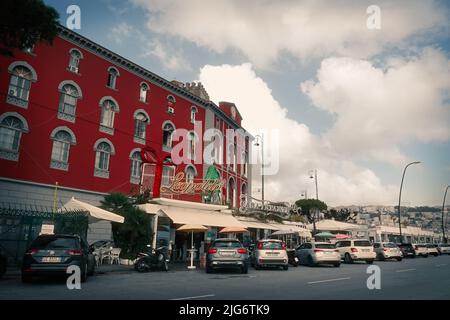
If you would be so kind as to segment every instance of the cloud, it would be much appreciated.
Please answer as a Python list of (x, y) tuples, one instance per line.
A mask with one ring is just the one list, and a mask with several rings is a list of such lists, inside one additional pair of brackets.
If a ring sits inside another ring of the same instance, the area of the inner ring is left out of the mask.
[[(239, 65), (205, 66), (201, 69), (199, 79), (204, 85), (213, 101), (220, 101), (225, 96), (227, 100), (235, 102), (244, 118), (243, 126), (252, 133), (256, 133), (261, 129), (275, 129), (279, 130), (280, 139), (276, 148), (271, 140), (271, 136), (265, 135), (266, 155), (268, 159), (274, 156), (279, 156), (279, 171), (276, 175), (266, 176), (265, 190), (266, 198), (272, 200), (298, 200), (303, 190), (307, 189), (310, 197), (315, 194), (313, 182), (308, 175), (309, 169), (318, 168), (319, 192), (319, 197), (331, 205), (346, 204), (373, 204), (394, 203), (397, 192), (397, 187), (383, 184), (374, 172), (345, 159), (319, 137), (312, 134), (306, 125), (287, 118), (287, 111), (273, 97), (270, 89), (264, 81), (256, 75), (250, 63)], [(253, 187), (254, 192), (260, 187), (258, 166), (254, 166)], [(279, 154), (273, 154), (275, 150), (279, 150)]]
[(190, 63), (180, 54), (181, 50), (174, 50), (173, 48), (169, 48), (158, 40), (154, 39), (146, 43), (143, 56), (153, 56), (159, 59), (165, 68), (172, 70), (190, 70), (191, 68)]
[(107, 37), (118, 44), (121, 44), (125, 39), (130, 37), (136, 35), (135, 30), (133, 27), (125, 22), (122, 22), (112, 28), (111, 32)]
[(368, 30), (366, 23), (369, 16), (365, 11), (372, 1), (331, 1), (319, 0), (311, 1), (287, 0), (283, 1), (235, 0), (219, 0), (211, 1), (193, 0), (189, 1), (179, 0), (170, 1), (160, 0), (130, 0), (133, 4), (146, 10), (148, 17), (147, 27), (153, 32), (186, 40), (219, 53), (229, 49), (242, 53), (258, 67), (269, 67), (284, 53), (288, 53), (302, 60), (326, 57), (332, 55), (366, 58), (380, 52), (387, 46), (400, 43), (413, 35), (419, 35), (426, 32), (428, 38), (432, 32), (448, 32), (449, 26), (447, 18), (448, 10), (433, 1), (407, 0), (393, 2), (380, 0), (375, 3), (381, 8), (381, 30)]
[(400, 146), (416, 142), (447, 141), (450, 137), (450, 105), (446, 99), (450, 92), (450, 62), (444, 54), (434, 49), (426, 48), (418, 56), (388, 59), (383, 67), (376, 67), (369, 61), (347, 58), (330, 58), (323, 60), (315, 81), (306, 81), (301, 84), (301, 89), (311, 100), (314, 106), (336, 115), (336, 121), (324, 136), (326, 143), (343, 156), (354, 159), (377, 160), (399, 165), (408, 160), (400, 151)]

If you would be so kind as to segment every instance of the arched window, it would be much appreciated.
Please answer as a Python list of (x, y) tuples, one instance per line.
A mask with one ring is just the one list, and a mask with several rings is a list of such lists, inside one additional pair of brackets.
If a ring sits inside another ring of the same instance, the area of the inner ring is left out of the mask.
[(64, 84), (61, 89), (60, 99), (58, 113), (58, 118), (60, 119), (67, 120), (73, 122), (75, 121), (76, 110), (77, 100), (79, 98), (80, 94), (78, 90), (74, 85), (70, 84)]
[(147, 93), (149, 90), (149, 88), (147, 84), (146, 83), (142, 83), (140, 86), (140, 101), (146, 103), (147, 101)]
[(50, 167), (63, 170), (68, 170), (68, 161), (69, 157), (70, 145), (74, 143), (71, 133), (64, 130), (60, 130), (50, 136), (53, 140), (53, 144), (51, 158), (51, 162)]
[(164, 186), (169, 186), (171, 183), (173, 179), (175, 172), (175, 168), (172, 163), (172, 161), (170, 157), (167, 157), (164, 161), (162, 175), (162, 180), (161, 185)]
[(142, 161), (139, 149), (134, 151), (133, 150), (130, 156), (131, 164), (131, 171), (130, 182), (134, 184), (139, 184), (141, 176), (141, 167)]
[(235, 200), (235, 182), (233, 178), (230, 178), (228, 182), (227, 195), (227, 200), (229, 204), (232, 208), (236, 207)]
[(194, 105), (192, 108), (191, 106), (191, 114), (190, 119), (191, 117), (191, 123), (193, 123), (194, 124), (196, 120), (196, 117), (197, 109)]
[(29, 95), (31, 86), (31, 82), (33, 79), (33, 75), (32, 71), (28, 68), (21, 65), (16, 65), (12, 70), (11, 75), (8, 92), (8, 98), (10, 98), (6, 101), (15, 104), (19, 106), (26, 107), (28, 106)]
[(110, 158), (113, 153), (114, 155), (114, 149), (111, 143), (106, 139), (101, 139), (96, 142), (94, 148), (96, 153), (95, 162), (95, 166), (94, 175), (98, 177), (109, 178)]
[(12, 115), (8, 115), (11, 113), (5, 113), (0, 118), (0, 158), (8, 160), (18, 161), (21, 136), (23, 132), (28, 132), (28, 128), (26, 122), (18, 116)]
[(193, 183), (196, 175), (196, 171), (194, 167), (192, 166), (187, 166), (185, 170), (186, 180), (186, 182), (191, 183)]
[(175, 130), (175, 128), (172, 123), (168, 122), (163, 126), (163, 148), (170, 149), (172, 148), (172, 135)]
[(138, 111), (140, 110), (136, 111), (134, 117), (135, 121), (134, 140), (135, 142), (145, 144), (146, 134), (146, 128), (149, 123), (149, 118), (146, 112), (144, 111)]
[(111, 97), (107, 97), (102, 99), (100, 104), (101, 108), (100, 123), (100, 131), (111, 134), (115, 133), (114, 132), (114, 121), (115, 113), (119, 111), (118, 105), (117, 104)]
[(197, 138), (194, 132), (189, 132), (187, 137), (188, 141), (188, 155), (187, 153), (188, 159), (195, 160), (195, 155)]
[(167, 98), (168, 103), (169, 101), (169, 105), (175, 103), (176, 101), (175, 97), (172, 95), (168, 95)]
[(68, 69), (73, 72), (76, 73), (80, 72), (79, 71), (79, 65), (81, 58), (82, 60), (82, 55), (79, 51), (75, 49), (71, 49), (70, 52), (69, 64)]
[(113, 89), (116, 89), (117, 79), (120, 74), (119, 74), (118, 70), (112, 67), (111, 66), (108, 70), (108, 73), (107, 86)]

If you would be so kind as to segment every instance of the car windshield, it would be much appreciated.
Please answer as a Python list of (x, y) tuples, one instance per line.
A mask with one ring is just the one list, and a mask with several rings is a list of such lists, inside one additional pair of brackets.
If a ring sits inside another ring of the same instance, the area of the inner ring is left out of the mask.
[(282, 243), (278, 241), (263, 241), (265, 242), (260, 242), (262, 246), (262, 249), (282, 249)]
[(398, 248), (396, 247), (398, 246), (393, 243), (388, 243), (384, 244), (384, 247), (387, 248)]
[(214, 243), (214, 247), (219, 248), (237, 248), (241, 247), (241, 246), (240, 242), (236, 241), (217, 241)]
[(373, 245), (368, 241), (366, 240), (361, 240), (363, 241), (354, 241), (354, 246), (361, 247), (369, 247)]
[(315, 247), (319, 249), (335, 249), (335, 245), (331, 244), (315, 244)]
[(77, 244), (78, 242), (76, 238), (62, 237), (39, 237), (32, 243), (31, 247), (37, 249), (58, 249), (77, 248), (78, 246)]

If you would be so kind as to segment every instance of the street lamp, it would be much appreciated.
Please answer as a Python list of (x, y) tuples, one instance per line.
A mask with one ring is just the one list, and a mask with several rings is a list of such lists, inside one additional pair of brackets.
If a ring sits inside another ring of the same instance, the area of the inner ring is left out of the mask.
[(301, 197), (305, 197), (303, 198), (307, 199), (307, 190), (304, 190), (303, 192), (302, 190)]
[(256, 140), (254, 144), (256, 146), (260, 146), (261, 144), (261, 176), (262, 186), (261, 190), (262, 204), (264, 209), (264, 151), (263, 138), (263, 134), (260, 135), (257, 135), (255, 136)]
[(400, 238), (400, 242), (402, 242), (402, 238), (401, 219), (401, 207), (400, 209), (401, 203), (401, 199), (402, 189), (404, 178), (406, 171), (407, 168), (411, 165), (415, 164), (419, 164), (422, 162), (418, 161), (414, 161), (416, 162), (412, 162), (406, 165), (404, 169), (401, 182), (399, 195), (398, 210), (399, 228)]
[(443, 201), (442, 210), (442, 228), (443, 242), (446, 243), (447, 243), (445, 235), (445, 230), (444, 217), (444, 213), (445, 203), (447, 192), (450, 187), (448, 184), (445, 190)]
[[(313, 169), (315, 170), (310, 170), (309, 175), (310, 175), (310, 179), (315, 179), (316, 195), (316, 200), (318, 200), (318, 190), (317, 173), (317, 169)], [(318, 209), (319, 208), (315, 208), (314, 210), (313, 221), (313, 234), (317, 233), (316, 232), (316, 217)]]

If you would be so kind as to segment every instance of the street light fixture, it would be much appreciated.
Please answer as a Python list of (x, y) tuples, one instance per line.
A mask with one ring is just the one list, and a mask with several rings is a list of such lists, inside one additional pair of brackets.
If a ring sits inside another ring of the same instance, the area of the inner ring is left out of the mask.
[(442, 228), (443, 242), (446, 243), (447, 243), (446, 237), (445, 236), (445, 232), (444, 215), (445, 204), (447, 192), (450, 187), (450, 185), (447, 185), (445, 191), (443, 200), (442, 211)]
[(254, 144), (256, 146), (261, 146), (261, 176), (262, 186), (261, 190), (262, 204), (264, 209), (264, 151), (263, 138), (263, 134), (259, 135), (256, 135), (255, 138), (256, 140)]
[[(317, 169), (315, 169), (309, 171), (310, 179), (315, 179), (316, 195), (316, 200), (318, 200), (318, 190), (317, 173)], [(315, 208), (314, 210), (313, 221), (313, 234), (317, 233), (316, 232), (316, 217), (318, 209), (319, 208)]]
[(401, 199), (402, 189), (404, 178), (406, 171), (406, 170), (410, 165), (419, 164), (422, 162), (418, 161), (414, 161), (416, 162), (412, 162), (406, 165), (404, 169), (401, 182), (399, 195), (398, 210), (398, 216), (399, 228), (400, 238), (400, 242), (402, 242), (402, 238), (401, 219)]

